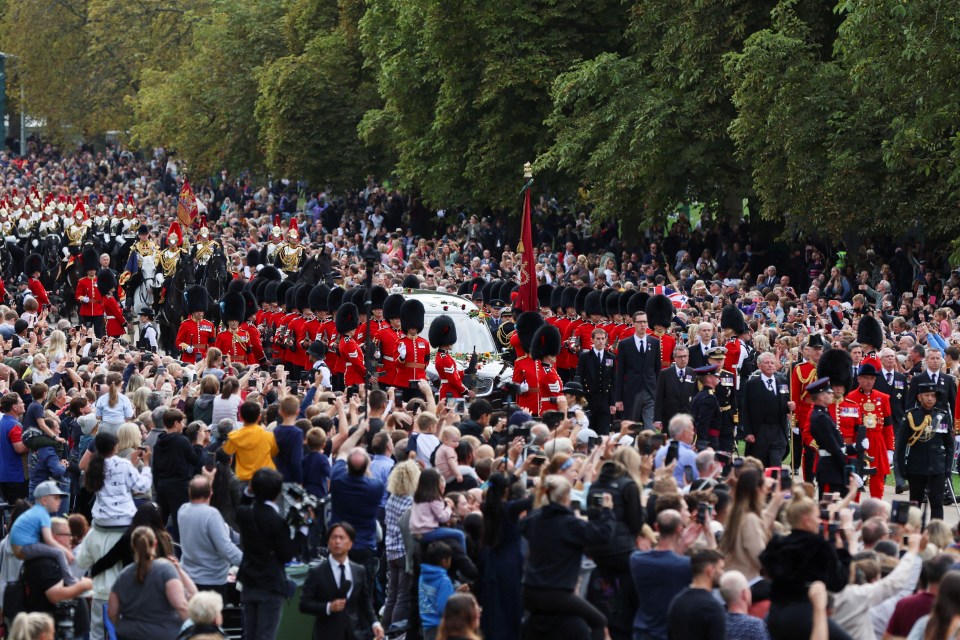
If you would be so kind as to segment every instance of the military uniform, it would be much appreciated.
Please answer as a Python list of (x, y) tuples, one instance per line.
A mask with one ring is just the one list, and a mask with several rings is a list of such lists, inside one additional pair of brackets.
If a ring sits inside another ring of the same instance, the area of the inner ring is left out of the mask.
[(910, 500), (921, 504), (925, 493), (931, 508), (931, 519), (943, 519), (942, 497), (945, 478), (948, 478), (953, 461), (954, 442), (949, 414), (935, 406), (930, 412), (918, 407), (907, 412), (905, 418), (898, 431), (896, 441), (896, 459), (910, 486)]
[(795, 432), (793, 436), (793, 467), (795, 472), (799, 467), (801, 459), (800, 449), (802, 445), (802, 464), (804, 480), (811, 481), (814, 477), (815, 463), (817, 459), (817, 450), (812, 444), (813, 439), (810, 433), (810, 419), (813, 409), (813, 405), (806, 390), (807, 386), (817, 378), (817, 366), (808, 360), (794, 365), (791, 371), (790, 388), (790, 398), (795, 404), (795, 415), (796, 423), (794, 429), (799, 430), (799, 443)]
[(723, 420), (720, 402), (714, 389), (704, 388), (693, 397), (690, 408), (697, 434), (697, 449), (701, 450), (711, 447), (716, 450), (723, 450), (720, 446), (721, 425)]
[(883, 498), (885, 476), (890, 473), (890, 466), (888, 458), (888, 452), (894, 452), (894, 437), (889, 396), (874, 389), (867, 393), (857, 388), (846, 397), (850, 402), (857, 405), (862, 422), (865, 427), (867, 439), (871, 442), (868, 453), (873, 459), (873, 465), (876, 469), (876, 473), (870, 478), (870, 493), (872, 497)]
[(816, 476), (821, 496), (827, 491), (845, 491), (846, 479), (846, 448), (839, 430), (826, 407), (815, 406), (811, 412), (810, 425), (810, 432), (814, 442), (818, 448), (818, 459), (816, 467)]

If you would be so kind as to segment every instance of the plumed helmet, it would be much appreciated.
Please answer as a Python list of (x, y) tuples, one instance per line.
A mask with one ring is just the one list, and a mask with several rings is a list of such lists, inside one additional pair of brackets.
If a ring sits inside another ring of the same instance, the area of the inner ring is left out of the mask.
[(453, 345), (457, 339), (457, 335), (455, 323), (451, 317), (447, 315), (441, 315), (432, 321), (428, 332), (429, 342), (433, 348), (439, 348)]
[(557, 286), (552, 288), (549, 301), (550, 308), (556, 312), (562, 308), (562, 298), (565, 288)]
[(92, 248), (86, 248), (81, 255), (81, 268), (83, 272), (96, 271), (99, 269), (99, 256), (96, 250)]
[(742, 312), (736, 306), (727, 304), (723, 309), (721, 315), (721, 329), (731, 329), (735, 334), (741, 334), (747, 332), (749, 329), (747, 325)]
[(537, 290), (537, 295), (540, 308), (547, 307), (551, 307), (551, 297), (554, 290), (554, 286), (547, 284), (539, 284)]
[(379, 309), (383, 309), (383, 304), (388, 296), (388, 292), (383, 286), (376, 285), (371, 288), (371, 295), (372, 309), (376, 310)]
[(32, 253), (26, 258), (24, 266), (24, 273), (28, 276), (38, 272), (42, 273), (44, 269), (43, 259), (41, 255), (36, 253)]
[(567, 309), (572, 308), (576, 309), (576, 304), (575, 302), (578, 291), (576, 288), (567, 286), (563, 290), (561, 300), (561, 307), (564, 313), (565, 313)]
[(592, 291), (588, 288), (584, 287), (576, 291), (575, 306), (576, 310), (578, 314), (583, 315), (585, 312), (585, 302), (587, 297)]
[(184, 294), (185, 309), (188, 314), (199, 312), (206, 312), (210, 306), (210, 297), (205, 287), (198, 285), (193, 285), (185, 290)]
[(884, 332), (880, 322), (872, 316), (868, 315), (863, 315), (860, 319), (857, 330), (857, 341), (862, 344), (871, 346), (879, 350), (883, 345)]
[(281, 272), (275, 267), (271, 265), (266, 265), (257, 272), (256, 277), (264, 280), (280, 282), (283, 278)]
[(111, 269), (106, 268), (98, 271), (96, 278), (96, 285), (101, 294), (105, 296), (108, 295), (111, 290), (115, 290), (118, 285), (117, 277)]
[(836, 386), (841, 385), (848, 390), (851, 388), (853, 378), (852, 373), (852, 369), (853, 365), (851, 356), (845, 349), (839, 348), (825, 350), (819, 360), (817, 366), (817, 377), (829, 377), (831, 386)]
[(416, 275), (412, 274), (407, 274), (404, 278), (402, 282), (402, 287), (406, 289), (419, 289), (421, 284), (419, 279)]
[(241, 293), (245, 303), (244, 320), (254, 315), (260, 310), (254, 293), (250, 291), (245, 291)]
[(603, 315), (604, 311), (601, 299), (602, 297), (600, 291), (593, 290), (588, 293), (584, 301), (584, 310), (587, 315)]
[(667, 328), (669, 327), (675, 314), (674, 306), (669, 298), (662, 294), (657, 294), (650, 297), (646, 304), (645, 309), (647, 316), (649, 326)]
[(411, 330), (416, 330), (422, 332), (424, 325), (425, 308), (420, 300), (412, 299), (404, 301), (400, 311), (401, 329), (405, 333)]
[(336, 286), (330, 289), (327, 301), (327, 310), (330, 312), (336, 312), (342, 304), (344, 299), (345, 291), (342, 287)]
[(278, 291), (280, 283), (277, 281), (264, 281), (267, 283), (263, 286), (262, 293), (262, 302), (274, 304), (278, 302)]
[(339, 306), (336, 314), (335, 321), (337, 332), (342, 336), (357, 329), (359, 325), (359, 314), (356, 306), (350, 301)]
[(544, 319), (539, 312), (527, 311), (520, 314), (515, 321), (515, 327), (521, 346), (525, 352), (529, 353), (533, 337), (537, 330), (546, 324)]
[(383, 304), (383, 316), (386, 321), (400, 317), (401, 308), (404, 302), (403, 296), (399, 294), (390, 294), (385, 300)]
[(327, 302), (329, 294), (329, 287), (324, 284), (316, 284), (310, 291), (308, 303), (309, 303), (309, 308), (315, 313), (323, 312), (327, 311)]
[(223, 322), (235, 321), (239, 323), (244, 321), (246, 317), (246, 304), (241, 293), (227, 292), (220, 301), (220, 315)]
[(237, 278), (230, 280), (227, 286), (226, 293), (239, 293), (243, 291), (246, 281), (241, 278)]
[(310, 308), (309, 301), (312, 288), (309, 284), (303, 284), (296, 288), (296, 308), (301, 311), (301, 312)]
[(248, 251), (246, 258), (246, 265), (252, 268), (257, 266), (261, 264), (260, 257), (260, 250), (253, 248)]
[(648, 293), (640, 291), (634, 294), (630, 299), (628, 303), (628, 310), (631, 320), (635, 314), (641, 311), (646, 312), (646, 304), (650, 297)]
[(277, 299), (279, 304), (289, 307), (290, 302), (288, 299), (288, 294), (294, 287), (293, 281), (285, 280), (279, 283), (277, 291)]
[(556, 356), (560, 353), (561, 347), (561, 336), (559, 330), (552, 325), (544, 325), (535, 332), (530, 347), (530, 354), (532, 358), (538, 360), (548, 356)]
[(606, 299), (606, 315), (612, 319), (614, 315), (620, 315), (619, 301), (621, 297), (621, 293), (614, 290)]

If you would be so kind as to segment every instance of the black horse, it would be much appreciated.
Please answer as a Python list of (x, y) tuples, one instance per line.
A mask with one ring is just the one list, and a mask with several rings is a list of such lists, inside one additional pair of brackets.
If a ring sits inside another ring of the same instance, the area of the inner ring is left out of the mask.
[(203, 276), (199, 283), (206, 289), (213, 303), (212, 307), (208, 312), (208, 318), (213, 322), (215, 326), (219, 324), (219, 301), (225, 293), (231, 277), (227, 270), (227, 260), (219, 244), (203, 269)]
[(184, 292), (193, 282), (193, 265), (188, 264), (188, 260), (181, 256), (176, 270), (173, 277), (165, 278), (163, 282), (164, 295), (157, 318), (160, 329), (160, 335), (161, 345), (165, 353), (171, 354), (174, 350), (174, 343), (177, 332), (184, 315)]
[(332, 270), (330, 258), (327, 254), (325, 248), (305, 260), (294, 281), (300, 284), (304, 283), (314, 286), (320, 283), (332, 284), (330, 277)]

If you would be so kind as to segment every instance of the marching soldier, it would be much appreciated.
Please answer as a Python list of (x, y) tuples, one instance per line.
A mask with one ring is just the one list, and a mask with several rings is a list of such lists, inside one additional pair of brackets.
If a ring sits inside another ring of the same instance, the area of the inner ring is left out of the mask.
[(475, 392), (466, 388), (463, 383), (463, 376), (456, 362), (449, 352), (457, 339), (457, 331), (453, 319), (446, 315), (442, 315), (433, 320), (428, 333), (430, 345), (437, 350), (435, 357), (435, 366), (440, 379), (439, 396), (441, 401), (449, 397), (461, 398), (468, 394), (471, 398), (475, 396)]
[(883, 329), (879, 321), (872, 316), (868, 315), (862, 315), (857, 327), (857, 342), (861, 344), (864, 354), (860, 364), (871, 364), (877, 372), (882, 368), (882, 364), (878, 354), (883, 345)]
[[(323, 340), (328, 346), (326, 361), (331, 372), (333, 388), (336, 391), (343, 391), (345, 387), (345, 372), (346, 364), (340, 353), (340, 340), (335, 316), (333, 316), (323, 324)], [(340, 309), (345, 291), (342, 287), (336, 286), (331, 288), (327, 301), (327, 308), (330, 313)]]
[(838, 428), (831, 416), (830, 406), (834, 405), (832, 388), (830, 378), (823, 377), (806, 386), (806, 391), (814, 406), (811, 412), (810, 429), (813, 440), (818, 449), (818, 461), (816, 467), (816, 477), (821, 499), (825, 492), (844, 491), (847, 483), (846, 462), (846, 448)]
[(378, 370), (378, 382), (380, 386), (393, 387), (397, 385), (396, 381), (398, 372), (397, 349), (403, 336), (401, 329), (400, 312), (405, 299), (399, 294), (390, 294), (384, 301), (382, 307), (382, 315), (387, 325), (376, 333), (374, 337), (379, 346), (381, 364)]
[(105, 332), (103, 300), (101, 293), (96, 284), (96, 276), (99, 266), (99, 258), (97, 252), (92, 248), (86, 248), (81, 255), (81, 271), (87, 275), (79, 279), (76, 289), (75, 297), (79, 307), (78, 312), (81, 324), (88, 327), (93, 327), (96, 337), (102, 338)]
[(359, 316), (357, 308), (351, 301), (339, 307), (336, 314), (336, 330), (339, 337), (338, 351), (343, 360), (345, 369), (344, 376), (344, 385), (349, 390), (354, 387), (359, 388), (363, 387), (367, 373), (362, 351), (353, 336), (359, 324)]
[(255, 364), (250, 347), (250, 335), (239, 326), (245, 320), (246, 304), (241, 293), (227, 292), (220, 302), (220, 313), (221, 319), (226, 325), (225, 330), (221, 330), (215, 339), (215, 346), (233, 363), (244, 365)]
[(645, 310), (647, 314), (649, 326), (646, 333), (655, 337), (660, 341), (661, 368), (668, 368), (673, 363), (673, 351), (676, 345), (676, 339), (667, 332), (672, 323), (675, 311), (672, 301), (666, 296), (662, 294), (657, 294), (650, 297), (646, 304)]
[(560, 332), (564, 347), (558, 356), (557, 365), (558, 373), (563, 381), (569, 381), (574, 377), (578, 362), (578, 354), (574, 352), (567, 346), (571, 336), (570, 326), (576, 319), (575, 299), (576, 295), (576, 289), (572, 287), (565, 287), (560, 291), (559, 298), (558, 316), (552, 323)]
[(96, 284), (103, 298), (104, 315), (106, 323), (106, 336), (117, 338), (125, 334), (127, 322), (121, 306), (115, 296), (118, 284), (116, 276), (110, 268), (104, 268), (97, 273)]
[(716, 364), (709, 364), (701, 367), (694, 369), (702, 388), (694, 397), (691, 402), (690, 408), (697, 434), (697, 449), (701, 451), (709, 447), (721, 451), (719, 443), (722, 423), (721, 406), (715, 391), (720, 381), (719, 373), (720, 367)]
[(749, 331), (742, 312), (735, 305), (728, 305), (723, 308), (721, 315), (721, 327), (727, 340), (726, 346), (727, 352), (724, 364), (724, 369), (734, 372), (736, 388), (739, 389), (741, 379), (744, 375), (748, 376), (750, 372), (740, 370), (749, 357), (752, 349), (744, 337)]
[(406, 390), (405, 399), (421, 396), (417, 388), (419, 381), (426, 379), (426, 369), (430, 356), (430, 344), (419, 334), (423, 331), (425, 310), (421, 301), (414, 299), (404, 300), (400, 310), (401, 330), (405, 336), (400, 339), (397, 348), (397, 386)]
[(539, 328), (533, 336), (530, 347), (530, 357), (536, 365), (536, 375), (540, 404), (536, 415), (542, 416), (546, 411), (559, 410), (566, 412), (566, 400), (563, 394), (563, 384), (555, 368), (556, 359), (561, 349), (561, 337), (557, 328), (546, 324)]
[(43, 259), (41, 255), (35, 253), (28, 256), (25, 262), (24, 272), (27, 277), (28, 287), (40, 305), (41, 309), (50, 307), (51, 303), (47, 292), (39, 278), (44, 269)]
[[(310, 365), (304, 344), (307, 326), (307, 322), (313, 319), (313, 314), (309, 304), (310, 294), (313, 288), (309, 285), (304, 284), (296, 287), (294, 297), (295, 305), (294, 316), (288, 324), (287, 356), (290, 367), (291, 379), (296, 380), (301, 379), (302, 373)], [(312, 341), (307, 342), (307, 349)]]
[(601, 292), (593, 290), (588, 293), (584, 299), (583, 306), (585, 318), (576, 328), (574, 334), (579, 350), (578, 354), (592, 345), (592, 337), (593, 331), (602, 321), (603, 308), (601, 301)]
[(186, 310), (190, 317), (184, 320), (180, 326), (175, 339), (175, 343), (181, 352), (181, 360), (188, 363), (194, 364), (203, 360), (208, 350), (215, 342), (215, 327), (209, 320), (204, 319), (204, 315), (210, 304), (209, 294), (205, 288), (197, 284), (188, 288), (184, 294)]
[(245, 304), (245, 321), (240, 325), (240, 329), (246, 332), (250, 339), (249, 343), (248, 360), (248, 364), (263, 364), (266, 358), (262, 344), (262, 340), (261, 335), (256, 323), (256, 317), (259, 312), (259, 307), (253, 294), (249, 291), (243, 291), (241, 295), (243, 296)]
[(868, 454), (873, 458), (876, 472), (870, 479), (870, 493), (872, 497), (883, 498), (885, 478), (890, 471), (895, 451), (892, 418), (889, 396), (874, 389), (878, 373), (871, 363), (861, 364), (858, 373), (858, 388), (848, 394), (847, 399), (858, 406), (869, 444)]
[(539, 365), (529, 355), (534, 335), (546, 322), (538, 312), (529, 311), (521, 313), (517, 320), (515, 333), (510, 342), (515, 344), (515, 351), (517, 355), (513, 367), (513, 383), (518, 386), (517, 404), (525, 411), (533, 415), (539, 415), (540, 404)]
[(896, 439), (896, 462), (907, 478), (910, 488), (910, 500), (921, 504), (925, 496), (929, 501), (932, 519), (943, 519), (943, 489), (944, 481), (950, 482), (950, 476), (953, 464), (954, 443), (952, 426), (949, 413), (937, 407), (938, 395), (937, 385), (928, 381), (923, 381), (917, 384), (917, 396), (918, 406), (908, 411), (903, 423), (899, 427)]
[(294, 283), (290, 279), (280, 282), (277, 291), (277, 300), (279, 309), (274, 318), (274, 328), (272, 340), (274, 362), (282, 364), (287, 364), (287, 336), (289, 323), (295, 315), (292, 311), (295, 305)]
[(823, 342), (821, 334), (811, 334), (803, 348), (804, 361), (794, 365), (791, 371), (790, 388), (791, 399), (795, 404), (795, 424), (793, 428), (793, 469), (795, 474), (800, 467), (802, 450), (802, 461), (803, 477), (805, 481), (813, 481), (815, 462), (817, 458), (817, 449), (813, 445), (809, 429), (813, 403), (806, 390), (807, 386), (813, 383), (817, 378), (817, 364), (823, 351)]

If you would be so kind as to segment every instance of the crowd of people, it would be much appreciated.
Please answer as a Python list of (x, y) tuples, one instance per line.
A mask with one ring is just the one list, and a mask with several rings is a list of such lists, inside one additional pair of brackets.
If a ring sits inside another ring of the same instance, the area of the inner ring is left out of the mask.
[[(176, 158), (159, 148), (148, 158), (117, 148), (68, 153), (34, 140), (26, 157), (0, 156), (2, 225), (9, 216), (0, 338), (0, 479), (5, 537), (0, 544), (0, 586), (8, 637), (222, 638), (233, 620), (245, 640), (274, 639), (297, 612), (313, 620), (313, 638), (600, 638), (951, 639), (960, 627), (960, 567), (954, 570), (958, 532), (944, 523), (944, 505), (954, 501), (960, 277), (935, 246), (866, 240), (853, 252), (818, 238), (780, 255), (757, 249), (749, 223), (679, 220), (632, 235), (589, 223), (588, 206), (567, 209), (544, 197), (534, 207), (535, 272), (526, 274), (508, 218), (459, 210), (430, 211), (414, 198), (372, 182), (348, 195), (316, 192), (286, 180), (258, 186), (249, 176), (222, 175), (194, 184), (204, 221), (177, 219), (183, 177)], [(466, 322), (478, 323), (501, 346), (504, 376), (482, 389), (471, 355), (452, 351)], [(163, 250), (178, 254), (175, 269), (189, 270), (182, 293), (163, 281), (145, 296), (135, 275), (154, 258), (165, 272)], [(32, 243), (61, 232), (77, 239), (51, 265)], [(425, 318), (424, 291), (437, 293), (471, 313)], [(182, 315), (165, 327), (154, 321), (168, 295), (182, 295)], [(126, 224), (114, 235), (85, 220), (87, 206)], [(538, 308), (522, 309), (520, 283), (536, 281)], [(220, 267), (227, 285), (212, 296), (208, 271)], [(60, 278), (77, 264), (82, 278)]]

